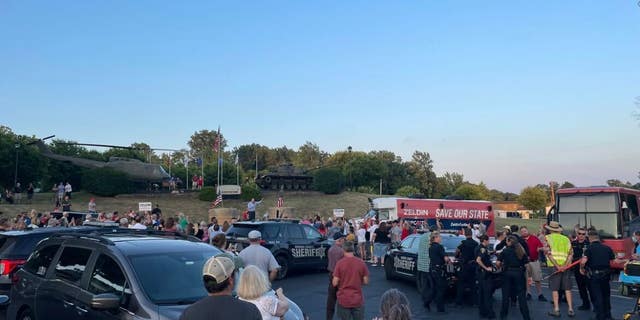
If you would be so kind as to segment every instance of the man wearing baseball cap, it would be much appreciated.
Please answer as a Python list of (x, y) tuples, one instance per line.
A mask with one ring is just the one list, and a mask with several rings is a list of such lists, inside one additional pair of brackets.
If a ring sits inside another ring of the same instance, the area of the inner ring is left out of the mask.
[(208, 292), (208, 296), (196, 302), (184, 310), (179, 320), (200, 320), (211, 319), (212, 315), (217, 319), (242, 319), (261, 320), (262, 318), (260, 311), (254, 304), (237, 299), (232, 296), (232, 291), (234, 287), (235, 266), (232, 260), (227, 257), (221, 256), (215, 256), (206, 261), (203, 268), (203, 280), (205, 288)]
[(276, 279), (280, 266), (273, 255), (270, 250), (261, 245), (261, 233), (257, 230), (251, 230), (248, 234), (250, 245), (242, 250), (239, 254), (239, 256), (246, 266), (251, 265), (255, 265), (269, 276), (270, 282)]

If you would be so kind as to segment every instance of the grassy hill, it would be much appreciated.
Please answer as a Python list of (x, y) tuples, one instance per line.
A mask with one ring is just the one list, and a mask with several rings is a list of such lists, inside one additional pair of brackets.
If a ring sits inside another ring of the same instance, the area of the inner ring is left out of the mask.
[[(183, 212), (193, 221), (207, 220), (210, 203), (198, 200), (197, 193), (167, 194), (140, 194), (122, 195), (114, 197), (99, 197), (83, 192), (73, 193), (72, 206), (73, 211), (87, 211), (87, 205), (91, 197), (95, 198), (98, 210), (109, 212), (114, 211), (125, 212), (131, 209), (137, 210), (139, 202), (152, 202), (154, 206), (158, 203), (164, 215), (175, 215), (179, 212)], [(296, 208), (298, 217), (318, 215), (328, 217), (332, 215), (333, 209), (338, 208), (345, 209), (346, 217), (360, 217), (369, 209), (368, 197), (374, 198), (379, 196), (353, 192), (343, 192), (337, 195), (326, 195), (320, 192), (307, 191), (303, 192), (284, 192), (284, 206)], [(27, 212), (34, 209), (40, 212), (51, 211), (54, 207), (54, 193), (38, 193), (29, 205), (24, 198), (22, 204), (9, 205), (4, 202), (0, 205), (0, 211), (4, 217), (15, 217), (18, 213)], [(537, 231), (543, 221), (539, 219), (525, 220), (514, 218), (496, 218), (496, 230), (506, 225), (526, 225), (531, 230)], [(263, 202), (258, 208), (258, 214), (265, 212), (270, 207), (275, 207), (277, 199), (277, 192), (267, 191), (263, 193)], [(237, 199), (224, 199), (223, 207), (237, 209), (244, 212), (247, 203)]]

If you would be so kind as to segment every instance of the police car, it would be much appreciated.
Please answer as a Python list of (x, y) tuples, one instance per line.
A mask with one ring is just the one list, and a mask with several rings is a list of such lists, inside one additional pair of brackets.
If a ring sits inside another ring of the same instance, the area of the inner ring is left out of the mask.
[[(392, 247), (385, 256), (384, 263), (385, 275), (387, 280), (392, 280), (397, 278), (415, 282), (419, 292), (423, 292), (417, 276), (417, 272), (418, 250), (421, 234), (412, 234), (407, 237), (401, 242), (399, 246)], [(465, 238), (464, 236), (443, 233), (441, 236), (441, 243), (445, 250), (445, 254), (455, 261), (454, 256), (457, 248)], [(456, 279), (455, 275), (460, 269), (457, 263), (447, 265), (447, 271), (450, 288), (454, 286)]]
[(320, 234), (316, 229), (309, 225), (283, 221), (262, 221), (260, 222), (237, 222), (233, 224), (226, 234), (229, 245), (229, 250), (239, 252), (249, 245), (248, 235), (250, 231), (257, 230), (261, 232), (262, 236), (261, 244), (270, 250), (281, 267), (278, 273), (277, 279), (284, 279), (291, 269), (310, 268), (326, 269), (328, 263), (328, 259), (327, 255), (330, 244), (326, 237)]

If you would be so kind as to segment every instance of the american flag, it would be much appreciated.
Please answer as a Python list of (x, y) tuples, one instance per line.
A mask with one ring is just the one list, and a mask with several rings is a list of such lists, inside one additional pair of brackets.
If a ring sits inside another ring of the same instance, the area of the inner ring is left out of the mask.
[(280, 196), (277, 201), (276, 207), (279, 208), (283, 207), (284, 201), (283, 202), (283, 197)]
[(216, 207), (217, 206), (221, 203), (223, 199), (222, 198), (222, 194), (218, 194), (217, 198), (215, 200), (212, 204), (212, 207)]

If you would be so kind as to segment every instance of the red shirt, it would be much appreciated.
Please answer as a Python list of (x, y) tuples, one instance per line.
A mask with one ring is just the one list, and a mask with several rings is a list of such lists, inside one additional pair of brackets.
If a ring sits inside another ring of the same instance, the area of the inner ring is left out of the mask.
[(403, 228), (401, 234), (401, 240), (403, 240), (410, 234), (410, 230), (408, 229)]
[(337, 300), (340, 305), (345, 308), (354, 308), (364, 306), (364, 299), (362, 291), (363, 277), (369, 275), (368, 269), (364, 262), (359, 258), (353, 256), (349, 257), (345, 256), (337, 262), (333, 273), (334, 277), (339, 278), (337, 296)]
[(543, 247), (543, 245), (541, 241), (535, 236), (529, 235), (527, 239), (525, 240), (528, 246), (529, 251), (529, 255), (530, 261), (534, 261), (538, 260), (539, 254), (539, 253), (538, 249)]

